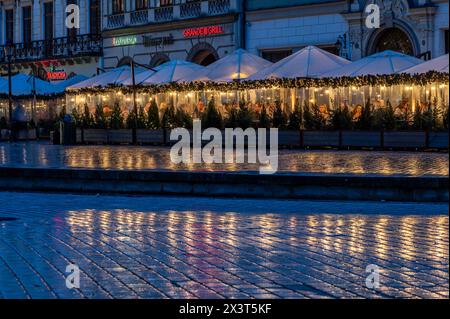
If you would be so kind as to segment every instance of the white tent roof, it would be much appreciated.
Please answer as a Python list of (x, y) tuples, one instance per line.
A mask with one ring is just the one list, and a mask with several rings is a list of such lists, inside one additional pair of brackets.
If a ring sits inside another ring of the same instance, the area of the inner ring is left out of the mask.
[[(173, 60), (165, 63), (155, 68), (156, 72), (152, 70), (147, 70), (139, 74), (135, 78), (135, 83), (138, 84), (148, 85), (168, 83), (177, 81), (182, 78), (189, 76), (200, 71), (204, 70), (204, 67), (190, 62), (179, 60)], [(130, 77), (121, 82), (124, 85), (131, 85), (132, 81), (131, 77)]]
[(431, 71), (444, 72), (448, 73), (449, 71), (449, 54), (446, 54), (441, 56), (422, 63), (402, 71), (399, 73), (405, 73), (414, 74), (425, 73)]
[(68, 87), (75, 84), (88, 79), (88, 77), (86, 76), (77, 74), (67, 79), (53, 84), (55, 88), (56, 92), (61, 93)]
[(335, 70), (321, 74), (321, 77), (333, 77), (350, 76), (373, 75), (393, 74), (405, 69), (416, 65), (422, 62), (420, 59), (394, 51), (387, 50), (366, 57), (353, 62), (352, 63)]
[(232, 53), (207, 66), (204, 71), (202, 71), (182, 79), (180, 81), (210, 80), (222, 82), (228, 82), (228, 81), (244, 79), (259, 71), (272, 65), (272, 63), (258, 56), (249, 53), (245, 50), (241, 49), (237, 49)]
[(259, 80), (273, 78), (286, 78), (309, 77), (314, 77), (322, 73), (336, 69), (350, 63), (349, 61), (314, 46), (308, 46), (268, 67), (256, 73), (249, 77), (250, 80)]
[[(21, 73), (19, 73), (11, 77), (12, 91), (12, 96), (18, 96), (33, 95), (33, 75), (28, 75)], [(36, 95), (48, 95), (52, 94), (57, 93), (54, 85), (50, 83), (35, 77), (35, 83), (34, 81)], [(8, 94), (9, 87), (7, 79), (0, 82), (0, 93)]]
[[(121, 84), (121, 82), (131, 76), (131, 66), (125, 65), (105, 72), (75, 84), (68, 86), (67, 89), (77, 89), (84, 88), (101, 87), (105, 87), (109, 85), (114, 85)], [(139, 73), (143, 71), (142, 68), (135, 67), (135, 74)]]

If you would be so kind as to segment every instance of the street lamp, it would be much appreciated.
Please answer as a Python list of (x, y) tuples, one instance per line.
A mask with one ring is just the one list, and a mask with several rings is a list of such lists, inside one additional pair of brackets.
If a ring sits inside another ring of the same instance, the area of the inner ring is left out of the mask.
[[(5, 58), (6, 57), (7, 58), (8, 68), (8, 90), (9, 110), (8, 108), (9, 116), (9, 120), (10, 126), (11, 128), (12, 118), (12, 91), (11, 70), (11, 65), (13, 53), (13, 48), (12, 43), (9, 39), (4, 47)], [(12, 135), (11, 133), (10, 136)]]

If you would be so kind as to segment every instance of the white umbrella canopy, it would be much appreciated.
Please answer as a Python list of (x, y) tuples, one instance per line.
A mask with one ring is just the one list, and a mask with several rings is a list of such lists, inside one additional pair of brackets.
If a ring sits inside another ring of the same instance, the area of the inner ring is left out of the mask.
[[(33, 86), (35, 90), (36, 95), (49, 95), (53, 94), (58, 93), (54, 85), (48, 82), (42, 80), (36, 77), (35, 76), (33, 85), (33, 76), (21, 73), (19, 73), (11, 77), (12, 91), (12, 96), (28, 96), (33, 95)], [(9, 88), (8, 80), (4, 81), (0, 81), (0, 93), (4, 94), (8, 94)]]
[(220, 82), (227, 82), (244, 79), (259, 71), (272, 65), (272, 63), (260, 57), (250, 53), (242, 49), (237, 49), (232, 53), (207, 66), (204, 71), (189, 77), (181, 79), (180, 81), (201, 81), (210, 80)]
[[(182, 78), (186, 77), (201, 71), (205, 69), (205, 67), (190, 62), (179, 60), (173, 60), (165, 63), (157, 67), (153, 70), (147, 70), (139, 74), (135, 78), (135, 84), (150, 85), (168, 83), (177, 81)], [(130, 77), (121, 82), (124, 85), (131, 85), (132, 81), (131, 77)]]
[(426, 73), (430, 71), (435, 71), (440, 72), (449, 73), (449, 54), (446, 54), (441, 56), (422, 63), (412, 67), (404, 70), (398, 73), (418, 74), (422, 73)]
[(326, 51), (314, 46), (308, 46), (258, 72), (249, 77), (250, 80), (260, 80), (274, 78), (296, 78), (300, 77), (304, 78), (311, 77), (315, 77), (325, 72), (334, 70), (350, 63), (349, 61)]
[(77, 74), (67, 79), (53, 84), (56, 92), (60, 93), (64, 92), (66, 88), (72, 85), (76, 84), (80, 82), (88, 79), (88, 77), (86, 76)]
[[(77, 89), (86, 88), (101, 87), (105, 87), (111, 85), (117, 85), (122, 83), (126, 79), (131, 76), (131, 66), (125, 65), (105, 72), (75, 84), (68, 86), (67, 89)], [(141, 68), (135, 67), (135, 73), (138, 74), (144, 70)]]
[(321, 74), (321, 77), (338, 77), (347, 76), (352, 77), (366, 75), (384, 75), (393, 74), (423, 62), (423, 61), (417, 58), (397, 52), (388, 50), (365, 57), (352, 63), (335, 70)]

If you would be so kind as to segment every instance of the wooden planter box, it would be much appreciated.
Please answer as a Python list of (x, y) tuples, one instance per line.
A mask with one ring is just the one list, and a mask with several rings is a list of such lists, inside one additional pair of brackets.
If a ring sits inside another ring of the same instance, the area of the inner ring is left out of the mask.
[(426, 132), (416, 131), (407, 132), (409, 131), (399, 132), (384, 132), (384, 147), (401, 148), (422, 148), (426, 147)]
[(339, 132), (337, 131), (304, 131), (304, 136), (303, 138), (304, 142), (304, 146), (313, 146), (319, 147), (330, 146), (338, 147), (339, 145)]
[(36, 138), (36, 131), (33, 127), (33, 129), (24, 129), (19, 131), (17, 135), (17, 140), (35, 140)]
[(345, 147), (381, 147), (381, 131), (342, 131), (342, 146)]
[(448, 131), (446, 132), (430, 132), (429, 135), (429, 143), (428, 147), (433, 148), (438, 148), (447, 149), (449, 146), (449, 133)]
[(107, 130), (107, 143), (118, 144), (128, 144), (133, 142), (132, 131), (131, 129), (126, 129), (110, 130), (111, 129)]
[(162, 129), (153, 130), (147, 129), (138, 129), (136, 133), (137, 137), (137, 143), (146, 144), (162, 144), (165, 142), (164, 139), (164, 130)]
[[(108, 141), (108, 130), (104, 129), (84, 129), (84, 143), (89, 143), (100, 144), (107, 143)], [(78, 135), (77, 137), (77, 142), (78, 140)]]
[[(279, 146), (300, 146), (300, 139), (301, 139), (300, 135), (300, 131), (280, 131), (279, 129), (278, 134), (278, 142)], [(270, 143), (270, 138), (269, 131), (267, 131), (267, 137), (266, 139), (267, 143)]]
[(8, 129), (1, 129), (0, 134), (0, 140), (9, 140), (10, 132), (10, 130)]

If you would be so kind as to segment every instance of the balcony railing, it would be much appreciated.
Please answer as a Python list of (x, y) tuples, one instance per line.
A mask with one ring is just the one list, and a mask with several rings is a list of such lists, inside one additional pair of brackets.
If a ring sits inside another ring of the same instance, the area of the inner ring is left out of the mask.
[(148, 10), (141, 10), (137, 11), (131, 12), (130, 17), (130, 24), (135, 25), (143, 24), (147, 23), (148, 19)]
[(169, 21), (173, 19), (173, 14), (174, 10), (173, 6), (169, 6), (165, 7), (161, 7), (155, 8), (154, 14), (154, 18), (156, 22), (160, 22)]
[(125, 25), (125, 13), (121, 13), (119, 14), (115, 14), (108, 16), (107, 22), (108, 28), (112, 29), (121, 27)]
[[(26, 43), (16, 43), (12, 45), (12, 55), (16, 62), (27, 61), (34, 61), (42, 59), (55, 58), (64, 58), (86, 56), (100, 56), (102, 53), (102, 40), (100, 35), (85, 34), (74, 37), (63, 37), (50, 40), (39, 40)], [(6, 62), (4, 46), (0, 46), (0, 63)]]
[(230, 9), (230, 0), (209, 0), (208, 3), (208, 13), (211, 15), (222, 14), (228, 12)]
[(180, 5), (180, 17), (183, 18), (196, 17), (200, 16), (201, 12), (201, 3), (199, 2), (192, 2), (188, 3), (184, 3)]
[(161, 23), (174, 20), (195, 18), (203, 16), (210, 16), (221, 15), (238, 11), (238, 0), (200, 0), (191, 2), (181, 1), (169, 6), (155, 7), (117, 14), (107, 15), (103, 27), (106, 29), (115, 29), (133, 25), (151, 24), (156, 23)]

